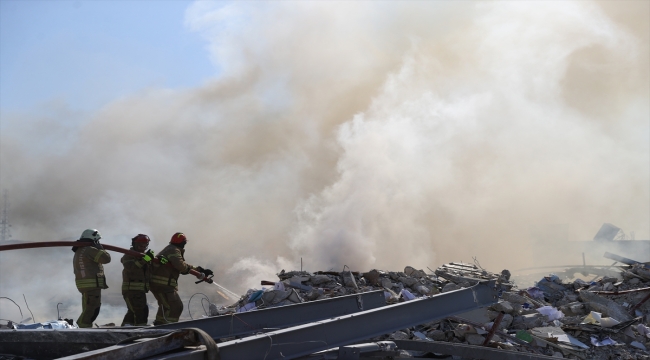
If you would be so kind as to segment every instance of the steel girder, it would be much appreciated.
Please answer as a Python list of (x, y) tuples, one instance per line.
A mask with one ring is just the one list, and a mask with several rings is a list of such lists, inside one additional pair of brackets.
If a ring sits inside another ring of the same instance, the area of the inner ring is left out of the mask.
[(393, 340), (396, 346), (401, 350), (423, 351), (428, 352), (459, 356), (463, 358), (468, 358), (480, 360), (550, 360), (557, 359), (556, 357), (515, 351), (495, 349), (489, 347), (455, 343), (434, 341), (395, 340)]
[(165, 335), (154, 338), (143, 338), (135, 337), (106, 348), (85, 352), (58, 359), (63, 360), (103, 360), (126, 359), (165, 358), (164, 354), (179, 350), (184, 352), (188, 351), (187, 347), (196, 347), (200, 345), (203, 360), (219, 360), (218, 348), (212, 338), (200, 329), (188, 329), (172, 331)]
[(84, 352), (105, 348), (123, 340), (137, 336), (144, 337), (155, 337), (164, 335), (170, 332), (166, 330), (156, 330), (152, 328), (134, 329), (115, 328), (107, 329), (87, 328), (89, 329), (67, 329), (63, 330), (43, 329), (32, 329), (0, 330), (0, 353), (26, 357), (31, 359), (56, 358), (78, 354)]
[(605, 252), (604, 257), (619, 262), (629, 265), (633, 265), (640, 264), (645, 268), (650, 269), (650, 265), (645, 263), (638, 262), (638, 261), (627, 258), (614, 254), (607, 252)]
[(251, 334), (271, 330), (275, 330), (339, 316), (346, 315), (385, 306), (386, 304), (383, 289), (354, 295), (349, 295), (291, 305), (270, 308), (241, 313), (206, 318), (156, 326), (155, 329), (169, 329), (198, 328), (206, 332), (214, 339)]
[(480, 283), (472, 287), (448, 292), (430, 297), (417, 299), (345, 316), (315, 322), (290, 328), (247, 337), (218, 344), (221, 360), (247, 359), (291, 359), (328, 349), (353, 343), (413, 326), (493, 304), (498, 302), (498, 294), (494, 280)]

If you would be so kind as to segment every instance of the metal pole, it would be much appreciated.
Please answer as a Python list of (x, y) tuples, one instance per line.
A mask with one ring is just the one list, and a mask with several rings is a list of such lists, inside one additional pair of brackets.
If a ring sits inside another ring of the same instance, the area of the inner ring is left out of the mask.
[(614, 254), (607, 252), (605, 252), (604, 257), (619, 262), (629, 265), (642, 264), (645, 268), (650, 269), (650, 265), (643, 263), (627, 258)]
[(637, 304), (633, 307), (632, 308), (631, 310), (633, 317), (635, 313), (636, 308), (637, 309), (647, 301), (650, 299), (650, 294), (649, 294)]
[(482, 345), (485, 346), (488, 344), (496, 331), (501, 322), (503, 318), (505, 313), (503, 312), (504, 311), (500, 312), (496, 319), (494, 321), (492, 326), (485, 339), (485, 340)]

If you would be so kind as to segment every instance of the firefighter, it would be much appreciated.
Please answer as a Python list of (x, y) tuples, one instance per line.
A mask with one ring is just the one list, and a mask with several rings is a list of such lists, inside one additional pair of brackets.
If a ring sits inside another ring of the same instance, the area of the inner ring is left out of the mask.
[(123, 281), (122, 284), (122, 294), (128, 309), (121, 326), (143, 326), (147, 325), (149, 310), (147, 303), (146, 294), (149, 290), (149, 284), (151, 276), (151, 262), (154, 256), (154, 252), (150, 249), (147, 251), (151, 239), (146, 234), (139, 234), (132, 239), (132, 246), (130, 250), (136, 251), (140, 253), (144, 253), (144, 257), (136, 257), (126, 254), (121, 259), (124, 268), (122, 272)]
[(199, 266), (195, 267), (185, 262), (184, 255), (185, 250), (184, 247), (187, 243), (187, 237), (181, 232), (173, 234), (169, 244), (156, 256), (160, 259), (161, 265), (154, 267), (150, 284), (150, 288), (159, 305), (154, 324), (155, 325), (178, 322), (183, 309), (183, 304), (178, 294), (178, 285), (177, 281), (180, 274), (186, 275), (193, 269), (206, 276), (213, 275), (212, 271)]
[(77, 321), (79, 328), (89, 328), (98, 316), (101, 305), (101, 290), (108, 288), (106, 281), (102, 264), (108, 264), (111, 260), (110, 255), (99, 242), (101, 235), (96, 229), (88, 229), (83, 231), (79, 241), (84, 242), (93, 242), (92, 246), (78, 247), (73, 247), (72, 250), (75, 254), (73, 260), (73, 265), (75, 277), (75, 282), (78, 290), (82, 295), (82, 312)]

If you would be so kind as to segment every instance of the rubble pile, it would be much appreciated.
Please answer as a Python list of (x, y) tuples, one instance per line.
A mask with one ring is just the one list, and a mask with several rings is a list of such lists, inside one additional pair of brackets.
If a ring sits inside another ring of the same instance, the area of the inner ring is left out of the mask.
[[(267, 288), (251, 289), (235, 303), (226, 307), (211, 307), (211, 316), (242, 312), (377, 290), (383, 290), (388, 305), (469, 287), (486, 280), (494, 281), (499, 291), (499, 302), (489, 307), (435, 321), (375, 338), (370, 341), (410, 340), (447, 342), (453, 344), (484, 346), (491, 348), (573, 359), (650, 359), (650, 265), (638, 263), (629, 266), (604, 268), (606, 274), (589, 281), (551, 274), (540, 279), (534, 286), (520, 289), (512, 280), (509, 270), (492, 273), (472, 264), (448, 263), (428, 273), (409, 266), (399, 272), (374, 269), (364, 273), (351, 271), (333, 272), (282, 271), (277, 274), (279, 282), (262, 281), (261, 285), (272, 286)], [(413, 352), (412, 356), (427, 355)]]

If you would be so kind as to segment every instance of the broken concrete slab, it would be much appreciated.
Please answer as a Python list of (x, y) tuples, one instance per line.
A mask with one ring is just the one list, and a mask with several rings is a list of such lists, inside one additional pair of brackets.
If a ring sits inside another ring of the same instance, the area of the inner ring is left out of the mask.
[(587, 303), (590, 308), (607, 316), (615, 319), (619, 321), (627, 321), (633, 319), (627, 312), (625, 308), (614, 301), (588, 291), (580, 291), (580, 297), (582, 301)]

